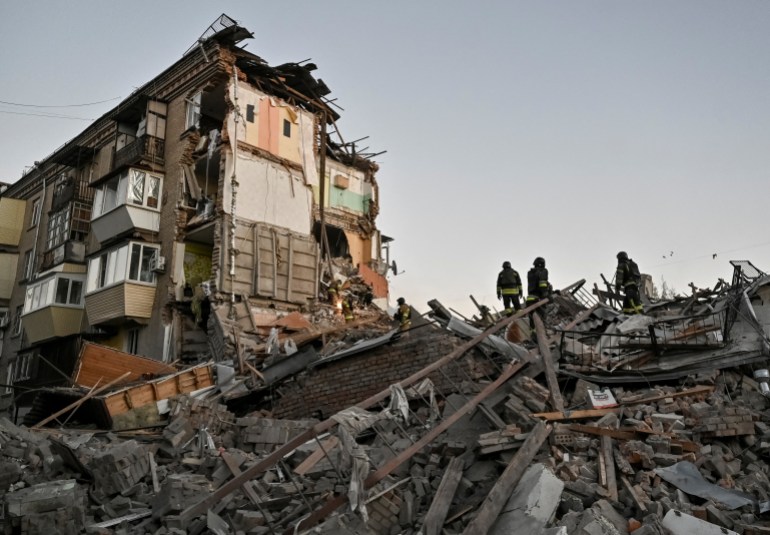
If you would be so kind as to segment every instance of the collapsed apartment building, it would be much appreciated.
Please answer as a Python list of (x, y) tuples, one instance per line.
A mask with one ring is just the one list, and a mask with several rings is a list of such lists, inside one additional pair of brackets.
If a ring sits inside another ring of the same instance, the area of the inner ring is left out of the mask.
[[(374, 224), (377, 213), (376, 165), (351, 144), (325, 139), (337, 116), (324, 101), (325, 85), (310, 76), (311, 64), (272, 67), (236, 46), (249, 32), (223, 17), (181, 60), (7, 189), (0, 201), (0, 305), (8, 310), (2, 362), (10, 360), (7, 401), (20, 393), (36, 400), (29, 413), (0, 420), (0, 520), (4, 533), (266, 533), (447, 534), (526, 533), (558, 535), (770, 534), (770, 350), (770, 277), (747, 261), (732, 262), (733, 278), (673, 299), (645, 300), (644, 315), (624, 316), (611, 286), (589, 290), (583, 279), (506, 318), (482, 306), (473, 318), (459, 317), (434, 299), (426, 318), (414, 313), (411, 328), (402, 332), (387, 314), (386, 241)], [(337, 278), (357, 300), (355, 320), (346, 322), (322, 284)]]
[(269, 323), (261, 311), (231, 323), (256, 323), (257, 327), (231, 339), (238, 357), (228, 362), (214, 351), (207, 362), (179, 367), (89, 342), (83, 345), (68, 386), (45, 390), (50, 415), (26, 426), (0, 419), (0, 484), (6, 533), (226, 533), (433, 534), (539, 533), (552, 535), (761, 534), (770, 532), (770, 373), (767, 369), (770, 328), (770, 277), (747, 261), (733, 262), (734, 278), (682, 297), (645, 302), (644, 314), (628, 316), (618, 311), (619, 296), (611, 290), (588, 292), (582, 280), (506, 318), (480, 307), (478, 317), (460, 318), (433, 299), (430, 313), (404, 333), (374, 304), (361, 307), (355, 323), (340, 322), (330, 302), (302, 313), (277, 311)]
[(223, 329), (215, 327), (216, 314), (208, 322), (210, 307), (231, 320), (253, 309), (301, 310), (317, 299), (332, 278), (358, 283), (367, 298), (387, 307), (387, 239), (376, 227), (379, 197), (373, 154), (343, 139), (336, 126), (339, 116), (331, 102), (327, 85), (312, 75), (317, 66), (309, 62), (273, 66), (238, 45), (253, 34), (223, 14), (178, 61), (136, 91), (5, 189), (0, 198), (0, 330), (2, 334), (0, 410), (13, 403), (29, 405), (28, 389), (67, 384), (84, 340), (167, 362), (193, 362), (212, 345), (226, 346)]

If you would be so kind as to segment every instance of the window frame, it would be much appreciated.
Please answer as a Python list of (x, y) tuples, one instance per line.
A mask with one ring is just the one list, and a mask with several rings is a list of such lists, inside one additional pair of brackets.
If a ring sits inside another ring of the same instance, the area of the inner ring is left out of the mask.
[(31, 278), (34, 266), (33, 249), (30, 249), (25, 252), (23, 263), (22, 278), (21, 280), (28, 280)]
[[(82, 309), (84, 305), (84, 293), (86, 274), (62, 273), (57, 273), (27, 286), (23, 308), (22, 315), (26, 315), (51, 306)], [(57, 301), (60, 282), (62, 280), (67, 280), (67, 294), (64, 303)], [(72, 283), (79, 283), (80, 289), (76, 302), (73, 302), (73, 289), (78, 285)]]
[[(137, 207), (160, 212), (164, 175), (135, 168), (129, 168), (99, 185), (95, 194), (90, 216), (91, 222), (123, 206)], [(133, 186), (141, 175), (142, 182), (141, 191), (141, 202), (135, 197)], [(114, 191), (114, 194), (107, 196), (106, 191)], [(150, 193), (156, 193), (152, 197)]]
[(33, 228), (39, 224), (41, 218), (42, 212), (42, 197), (39, 197), (33, 201), (29, 228)]
[(16, 309), (14, 317), (14, 322), (11, 336), (14, 337), (21, 335), (23, 329), (22, 322), (23, 308), (25, 307), (22, 305), (18, 305)]
[[(120, 246), (99, 253), (88, 260), (88, 276), (86, 280), (85, 296), (89, 295), (113, 286), (127, 282), (152, 286), (157, 286), (157, 276), (152, 267), (151, 257), (159, 258), (161, 251), (161, 245), (143, 242), (131, 241)], [(131, 266), (134, 261), (134, 253), (135, 247), (139, 248), (135, 269)], [(146, 257), (147, 261), (147, 268), (143, 271), (142, 264)], [(142, 280), (142, 276), (150, 280)], [(154, 253), (149, 253), (150, 249)]]
[(203, 92), (199, 91), (185, 99), (186, 104), (185, 117), (185, 131), (200, 127), (200, 123), (202, 115), (202, 100)]

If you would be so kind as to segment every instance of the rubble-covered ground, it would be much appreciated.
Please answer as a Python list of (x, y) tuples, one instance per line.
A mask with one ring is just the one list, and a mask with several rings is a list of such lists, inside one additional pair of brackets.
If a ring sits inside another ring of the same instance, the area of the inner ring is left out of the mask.
[[(161, 383), (142, 376), (62, 412), (45, 427), (0, 420), (0, 485), (5, 533), (251, 533), (508, 534), (770, 534), (770, 419), (768, 357), (770, 325), (770, 277), (739, 262), (733, 281), (671, 300), (646, 303), (644, 315), (626, 316), (616, 311), (613, 292), (586, 292), (582, 281), (508, 318), (481, 307), (479, 317), (460, 319), (433, 300), (429, 319), (414, 317), (412, 330), (400, 333), (390, 318), (363, 298), (356, 301), (356, 320), (346, 323), (331, 304), (320, 304), (302, 314), (253, 309), (245, 302), (234, 321), (219, 311), (212, 317), (222, 341), (207, 357), (215, 360), (216, 385), (184, 389), (179, 379), (175, 396), (163, 398)], [(155, 394), (144, 404), (135, 397), (121, 410), (113, 400), (143, 388)], [(87, 396), (92, 389), (75, 383), (69, 397)], [(41, 394), (42, 400), (62, 399), (60, 389)], [(279, 418), (278, 413), (293, 411), (298, 418)]]

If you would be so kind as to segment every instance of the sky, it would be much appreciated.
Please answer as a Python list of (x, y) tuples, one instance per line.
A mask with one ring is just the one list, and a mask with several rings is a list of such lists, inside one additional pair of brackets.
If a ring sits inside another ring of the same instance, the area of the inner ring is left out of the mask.
[(719, 278), (731, 279), (730, 259), (747, 259), (770, 272), (770, 234), (767, 220), (770, 197), (770, 1), (655, 0), (446, 1), (195, 1), (13, 1), (0, 6), (0, 181), (15, 182), (26, 167), (48, 155), (180, 57), (223, 11), (254, 33), (246, 48), (272, 64), (311, 58), (342, 109), (341, 131), (346, 140), (365, 137), (371, 152), (388, 151), (377, 158), (381, 205), (378, 228), (393, 239), (391, 254), (401, 273), (390, 277), (392, 297), (403, 296), (421, 312), (433, 298), (469, 317), (477, 311), (468, 296), (499, 310), (494, 284), (503, 261), (509, 260), (524, 278), (535, 257), (544, 256), (555, 289), (585, 278), (590, 286), (614, 275), (616, 252), (624, 249), (652, 279), (685, 294), (689, 283), (712, 288)]

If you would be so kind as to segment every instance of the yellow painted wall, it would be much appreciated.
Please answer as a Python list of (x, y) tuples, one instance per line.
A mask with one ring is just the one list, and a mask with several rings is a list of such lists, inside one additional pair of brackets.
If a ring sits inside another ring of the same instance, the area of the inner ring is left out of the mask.
[(7, 198), (0, 198), (0, 245), (5, 245), (18, 246), (25, 219), (26, 201), (22, 200)]
[(19, 255), (15, 253), (0, 253), (0, 299), (10, 299), (16, 276)]

